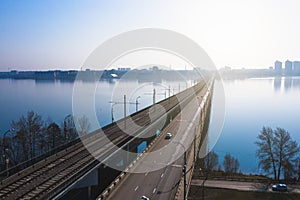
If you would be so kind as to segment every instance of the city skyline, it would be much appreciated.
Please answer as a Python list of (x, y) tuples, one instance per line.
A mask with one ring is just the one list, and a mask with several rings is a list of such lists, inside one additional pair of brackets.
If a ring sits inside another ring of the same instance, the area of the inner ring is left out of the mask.
[[(102, 1), (25, 1), (2, 1), (0, 8), (0, 24), (1, 28), (0, 39), (0, 52), (1, 56), (0, 65), (0, 71), (23, 70), (80, 69), (82, 64), (91, 52), (99, 45), (108, 39), (123, 32), (146, 27), (167, 29), (178, 32), (190, 38), (199, 44), (208, 54), (214, 62), (217, 68), (228, 66), (235, 68), (266, 68), (273, 65), (275, 60), (300, 60), (298, 53), (300, 44), (298, 36), (300, 32), (297, 20), (300, 18), (300, 14), (297, 10), (300, 4), (297, 0), (289, 0), (284, 2), (276, 0), (252, 1), (211, 1), (204, 0), (187, 2), (175, 1), (161, 2), (157, 1), (145, 2), (136, 1), (124, 2), (112, 1), (108, 2)], [(132, 65), (129, 60), (125, 65)]]

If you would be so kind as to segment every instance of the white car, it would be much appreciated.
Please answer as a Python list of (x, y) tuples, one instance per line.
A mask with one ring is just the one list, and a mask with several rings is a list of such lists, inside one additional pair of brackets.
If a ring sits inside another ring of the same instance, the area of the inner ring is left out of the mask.
[(149, 198), (145, 196), (141, 196), (141, 200), (151, 200)]
[(173, 136), (172, 135), (171, 133), (167, 133), (165, 137), (165, 139), (169, 139)]

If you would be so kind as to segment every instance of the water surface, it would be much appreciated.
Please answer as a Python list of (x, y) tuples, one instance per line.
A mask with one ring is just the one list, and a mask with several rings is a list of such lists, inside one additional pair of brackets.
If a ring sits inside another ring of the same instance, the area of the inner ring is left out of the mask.
[(256, 148), (255, 142), (256, 138), (263, 126), (269, 126), (272, 128), (280, 127), (285, 129), (290, 132), (292, 138), (300, 144), (300, 77), (289, 77), (285, 78), (263, 78), (239, 80), (225, 80), (224, 84), (226, 99), (226, 113), (224, 126), (220, 137), (216, 145), (213, 150), (219, 155), (219, 161), (222, 165), (224, 154), (229, 153), (238, 159), (242, 171), (248, 173), (259, 173), (263, 172), (258, 167), (258, 161), (255, 156)]

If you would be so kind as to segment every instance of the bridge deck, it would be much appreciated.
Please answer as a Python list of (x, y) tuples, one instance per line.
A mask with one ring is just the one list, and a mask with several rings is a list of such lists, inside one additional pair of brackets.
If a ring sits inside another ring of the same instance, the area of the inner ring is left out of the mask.
[[(166, 128), (162, 133), (162, 137), (159, 138), (148, 151), (135, 165), (132, 170), (132, 171), (140, 173), (131, 173), (126, 175), (118, 184), (108, 196), (100, 195), (97, 199), (122, 199), (126, 196), (126, 199), (138, 199), (144, 195), (150, 198), (150, 199), (163, 200), (175, 199), (178, 190), (179, 184), (182, 179), (182, 168), (184, 163), (182, 146), (177, 144), (179, 142), (184, 145), (188, 154), (187, 158), (188, 162), (188, 170), (191, 168), (195, 155), (195, 149), (198, 149), (203, 126), (199, 128), (200, 124), (202, 123), (201, 114), (205, 115), (205, 112), (200, 114), (199, 109), (200, 106), (194, 103), (190, 102), (185, 108)], [(198, 99), (200, 103), (203, 99), (203, 97), (207, 91), (207, 88), (198, 93)], [(172, 138), (169, 140), (164, 139), (164, 135), (169, 132), (173, 134)], [(152, 156), (150, 152), (158, 152), (159, 156)], [(177, 142), (173, 145), (169, 145), (172, 140)], [(172, 160), (177, 157), (179, 158), (173, 162)], [(152, 170), (157, 168), (159, 166), (160, 170)], [(169, 149), (163, 148), (168, 145)], [(193, 142), (197, 142), (194, 147)], [(194, 140), (196, 136), (198, 139)], [(191, 171), (189, 171), (190, 176)]]
[[(95, 166), (99, 165), (99, 161), (92, 156), (86, 149), (82, 142), (78, 142), (72, 146), (65, 149), (52, 156), (49, 157), (20, 172), (9, 177), (1, 182), (0, 189), (0, 199), (31, 199), (35, 198), (40, 199), (48, 199), (53, 197), (79, 178), (84, 175)], [(161, 109), (168, 111), (178, 105), (178, 94), (181, 99), (187, 99), (192, 98), (191, 94), (200, 92), (205, 85), (205, 81), (202, 81), (191, 88), (158, 103), (161, 105)], [(127, 123), (127, 129), (128, 129), (135, 134), (138, 134), (140, 130), (135, 130), (135, 123), (141, 126), (147, 126), (160, 117), (158, 115), (150, 120), (149, 115), (149, 111), (151, 107), (149, 107), (129, 117), (132, 119), (130, 123)], [(103, 143), (103, 134), (98, 134), (96, 130), (85, 138), (85, 144), (89, 144), (91, 148), (101, 146), (106, 147), (97, 151), (97, 157), (103, 157), (104, 158), (111, 154), (112, 147), (108, 147), (107, 144)], [(103, 130), (107, 137), (115, 144), (119, 146), (130, 140), (132, 136), (125, 134), (115, 123), (114, 125), (108, 126)]]

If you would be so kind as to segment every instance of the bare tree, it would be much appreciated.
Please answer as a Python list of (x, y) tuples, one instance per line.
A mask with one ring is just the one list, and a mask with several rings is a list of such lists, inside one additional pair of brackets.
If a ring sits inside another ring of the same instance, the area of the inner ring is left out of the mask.
[(299, 152), (299, 148), (297, 142), (292, 140), (289, 133), (285, 130), (281, 128), (277, 128), (274, 133), (275, 133), (275, 136), (274, 141), (276, 149), (275, 153), (278, 161), (278, 169), (277, 178), (279, 181), (281, 173), (283, 167), (285, 170), (285, 175), (289, 176), (294, 173), (294, 168), (296, 160), (295, 155)]
[(299, 148), (297, 142), (292, 140), (289, 133), (285, 130), (281, 128), (278, 128), (274, 131), (270, 128), (263, 127), (262, 131), (260, 133), (257, 138), (259, 140), (255, 142), (259, 148), (256, 153), (259, 160), (259, 166), (262, 166), (263, 170), (269, 173), (273, 171), (274, 179), (279, 180), (281, 176), (282, 171), (284, 171), (284, 177), (289, 178), (295, 174), (296, 157), (298, 152), (299, 152)]
[(219, 163), (218, 159), (218, 155), (214, 152), (212, 151), (208, 153), (204, 159), (204, 168), (209, 171), (217, 169)]
[(64, 141), (67, 142), (75, 139), (79, 136), (78, 135), (76, 131), (74, 120), (72, 115), (67, 115), (64, 120), (62, 127), (63, 127), (63, 133)]
[(87, 117), (85, 115), (80, 118), (76, 118), (77, 125), (76, 128), (79, 135), (80, 136), (82, 136), (88, 134), (89, 130), (90, 130), (90, 126), (91, 126), (89, 121)]
[(32, 111), (29, 111), (26, 117), (22, 115), (18, 122), (13, 121), (12, 124), (12, 129), (13, 127), (16, 131), (16, 135), (13, 140), (16, 140), (17, 149), (21, 151), (17, 153), (20, 161), (26, 160), (30, 158), (33, 158), (36, 154), (36, 148), (38, 145), (39, 140), (37, 140), (41, 137), (41, 133), (43, 129), (43, 123), (42, 116), (37, 114)]
[(274, 175), (275, 180), (277, 176), (276, 164), (274, 152), (275, 152), (274, 141), (274, 133), (272, 129), (268, 127), (263, 127), (260, 133), (257, 138), (259, 140), (254, 143), (259, 147), (256, 153), (256, 154), (259, 160), (259, 166), (262, 167), (265, 172), (270, 173), (270, 171), (272, 171)]
[(295, 161), (295, 169), (296, 167), (295, 171), (296, 177), (299, 182), (300, 178), (300, 157), (297, 157)]
[(223, 164), (224, 170), (226, 173), (233, 174), (237, 173), (239, 168), (239, 164), (238, 160), (233, 157), (229, 154), (227, 153), (224, 158)]
[[(46, 152), (57, 146), (69, 141), (76, 139), (78, 136), (75, 126), (73, 116), (69, 115), (65, 118), (63, 122), (61, 128), (54, 122), (49, 118), (45, 123), (41, 116), (33, 111), (29, 111), (26, 115), (22, 115), (18, 121), (12, 121), (11, 128), (15, 130), (13, 135), (6, 135), (5, 139), (1, 138), (0, 139), (1, 146), (0, 151), (0, 155), (4, 155), (8, 158), (10, 162), (10, 166), (30, 159), (38, 155)], [(79, 130), (78, 132), (82, 135), (88, 134), (90, 128), (90, 124), (87, 117), (84, 117), (77, 119)], [(1, 165), (5, 166), (5, 157), (1, 156), (0, 161)], [(1, 166), (1, 170), (5, 169)]]
[(58, 145), (62, 143), (63, 138), (61, 134), (61, 130), (59, 126), (54, 122), (53, 122), (49, 124), (46, 129), (46, 142), (48, 150), (55, 148)]

